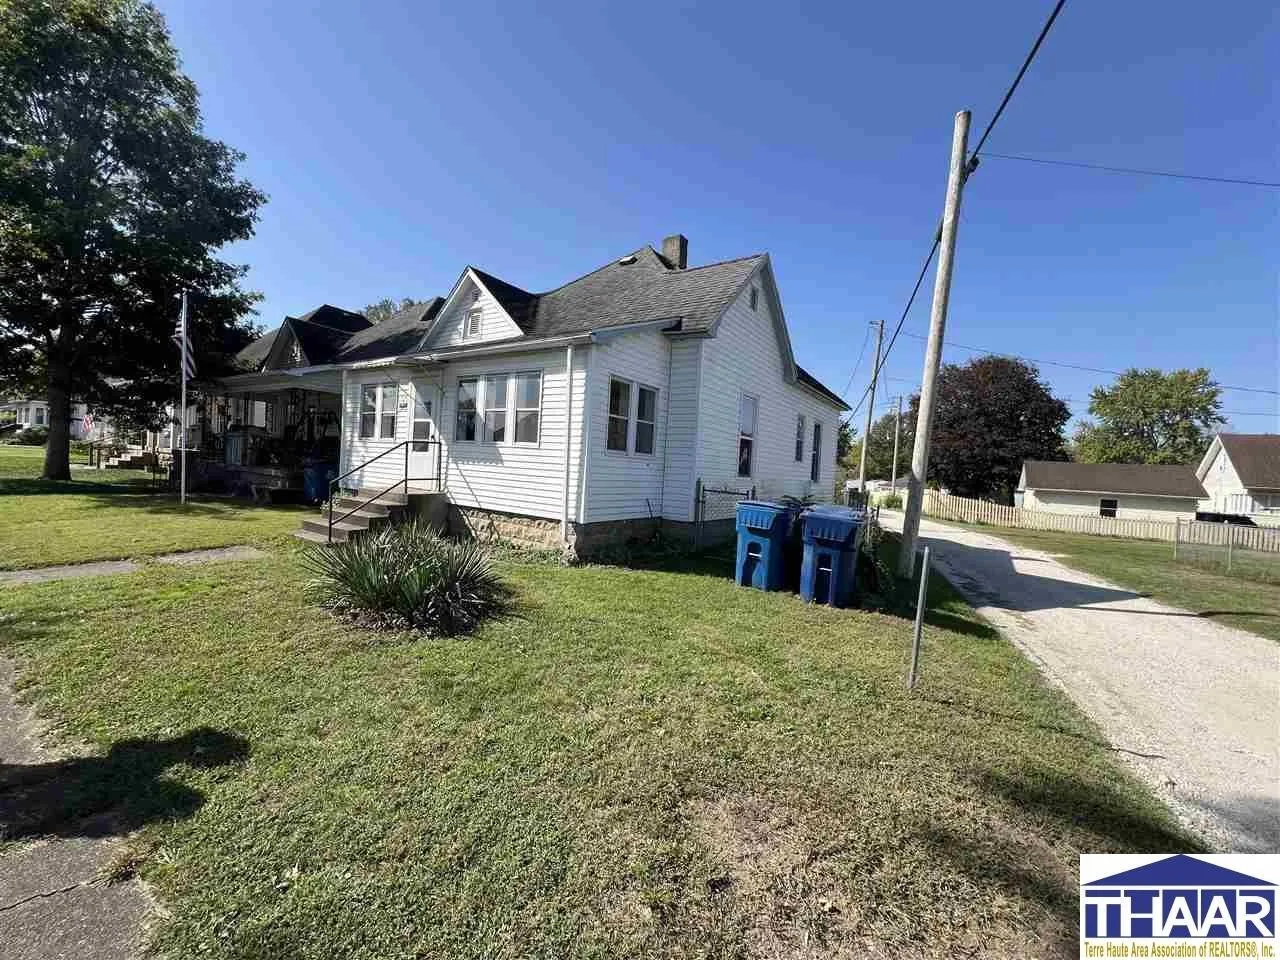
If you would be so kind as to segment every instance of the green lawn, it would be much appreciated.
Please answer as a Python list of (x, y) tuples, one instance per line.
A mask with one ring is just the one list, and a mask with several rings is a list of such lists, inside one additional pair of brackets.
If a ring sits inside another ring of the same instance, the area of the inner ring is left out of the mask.
[(516, 595), (514, 611), (468, 638), (435, 641), (374, 634), (336, 621), (306, 604), (296, 548), (276, 548), (268, 559), (0, 590), (0, 649), (19, 661), (25, 691), (65, 734), (95, 744), (102, 758), (62, 769), (55, 788), (9, 819), (12, 836), (76, 831), (77, 817), (107, 808), (133, 837), (133, 860), (169, 912), (153, 932), (161, 956), (332, 958), (649, 957), (1075, 956), (1078, 853), (1197, 850), (1057, 691), (935, 579), (921, 685), (912, 697), (902, 689), (910, 625), (904, 617), (806, 606), (796, 598), (735, 589), (715, 560), (672, 571), (501, 563)]
[[(1212, 619), (1280, 641), (1280, 584), (1231, 576), (1215, 568), (1172, 559), (1172, 544), (1064, 533), (969, 525), (968, 527), (1017, 544), (1059, 555), (1065, 564), (1108, 580), (1118, 585)], [(1250, 560), (1280, 570), (1280, 556), (1270, 555), (1260, 561), (1251, 553)]]
[(43, 448), (0, 444), (0, 570), (152, 555), (180, 550), (243, 544), (282, 542), (300, 524), (300, 508), (251, 507), (242, 501), (193, 499), (182, 507), (174, 496), (154, 487), (148, 474), (140, 471), (105, 471), (73, 469), (70, 483), (38, 480), (43, 464)]

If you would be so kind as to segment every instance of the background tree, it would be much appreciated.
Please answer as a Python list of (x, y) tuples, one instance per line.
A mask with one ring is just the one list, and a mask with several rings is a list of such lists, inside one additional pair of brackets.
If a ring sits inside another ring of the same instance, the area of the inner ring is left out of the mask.
[[(896, 414), (896, 409), (872, 421), (867, 461), (867, 479), (890, 479), (893, 474), (893, 444)], [(915, 420), (904, 407), (902, 418), (897, 472), (900, 481), (909, 473), (914, 433)], [(858, 473), (862, 442), (860, 438), (851, 442), (847, 457), (843, 462), (850, 476), (856, 479)]]
[[(928, 479), (961, 496), (996, 499), (1011, 504), (1024, 459), (1066, 460), (1063, 429), (1071, 414), (1066, 404), (1053, 396), (1034, 366), (1019, 360), (994, 356), (978, 357), (963, 365), (946, 365), (940, 371)], [(912, 397), (910, 421), (914, 426), (918, 410), (918, 397)]]
[(397, 301), (391, 298), (384, 298), (365, 307), (362, 312), (367, 319), (373, 323), (379, 323), (391, 317), (396, 313), (419, 302), (412, 298), (406, 297)]
[(150, 411), (176, 394), (177, 350), (170, 342), (182, 289), (192, 293), (191, 331), (201, 375), (217, 369), (213, 356), (244, 342), (252, 332), (243, 319), (257, 298), (239, 288), (245, 268), (219, 261), (213, 253), (225, 243), (250, 236), (264, 195), (234, 173), (243, 155), (203, 135), (195, 85), (183, 74), (160, 13), (141, 0), (0, 0), (0, 385), (47, 395), (51, 428), (44, 468), (46, 478), (69, 479), (69, 413), (73, 397), (106, 409), (114, 405)]
[(1078, 427), (1074, 437), (1075, 457), (1084, 462), (1133, 462), (1167, 464), (1193, 464), (1202, 457), (1218, 427), (1227, 421), (1219, 414), (1221, 389), (1211, 380), (1207, 368), (1193, 370), (1184, 369), (1165, 373), (1157, 369), (1127, 369), (1110, 387), (1098, 387), (1091, 392), (1089, 412), (1098, 422), (1085, 422)]

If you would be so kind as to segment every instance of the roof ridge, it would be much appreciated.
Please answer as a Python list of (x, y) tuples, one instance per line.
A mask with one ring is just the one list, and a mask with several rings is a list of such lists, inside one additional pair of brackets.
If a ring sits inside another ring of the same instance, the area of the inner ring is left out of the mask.
[(672, 269), (671, 273), (677, 273), (682, 274), (719, 266), (723, 266), (748, 260), (764, 257), (768, 255), (766, 251), (763, 251), (743, 256), (699, 265), (695, 267), (688, 267), (681, 269)]
[(639, 254), (647, 249), (657, 256), (651, 245), (646, 244), (639, 248), (618, 258), (613, 259), (590, 271), (548, 290), (537, 293), (531, 293), (532, 296), (541, 297), (550, 295), (601, 272), (613, 266), (621, 265), (620, 261)]
[[(288, 318), (294, 321), (308, 324), (326, 330), (351, 336), (362, 331), (360, 330), (353, 331), (349, 330), (345, 330), (312, 320), (301, 318)], [(362, 314), (353, 314), (359, 316), (372, 326), (375, 326)], [(369, 329), (367, 327), (361, 329)]]

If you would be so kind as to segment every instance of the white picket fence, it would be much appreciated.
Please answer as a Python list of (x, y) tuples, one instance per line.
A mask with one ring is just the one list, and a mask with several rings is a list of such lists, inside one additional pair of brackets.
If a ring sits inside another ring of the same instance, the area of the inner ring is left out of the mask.
[(1240, 549), (1280, 553), (1280, 528), (1253, 527), (1185, 520), (1173, 521), (1111, 518), (1087, 514), (1056, 513), (1032, 510), (946, 494), (927, 489), (923, 506), (926, 515), (940, 519), (1018, 528), (1126, 538), (1232, 547)]

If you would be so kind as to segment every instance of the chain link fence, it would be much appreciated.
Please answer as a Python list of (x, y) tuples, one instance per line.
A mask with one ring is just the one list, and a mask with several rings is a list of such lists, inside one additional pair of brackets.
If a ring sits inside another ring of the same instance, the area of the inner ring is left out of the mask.
[(1239, 525), (1184, 521), (1176, 523), (1172, 556), (1178, 562), (1238, 578), (1280, 585), (1280, 530)]
[(741, 489), (725, 487), (708, 487), (700, 479), (695, 486), (695, 520), (694, 541), (696, 548), (720, 541), (731, 539), (735, 530), (737, 504), (742, 501), (755, 498), (757, 489), (753, 486)]

